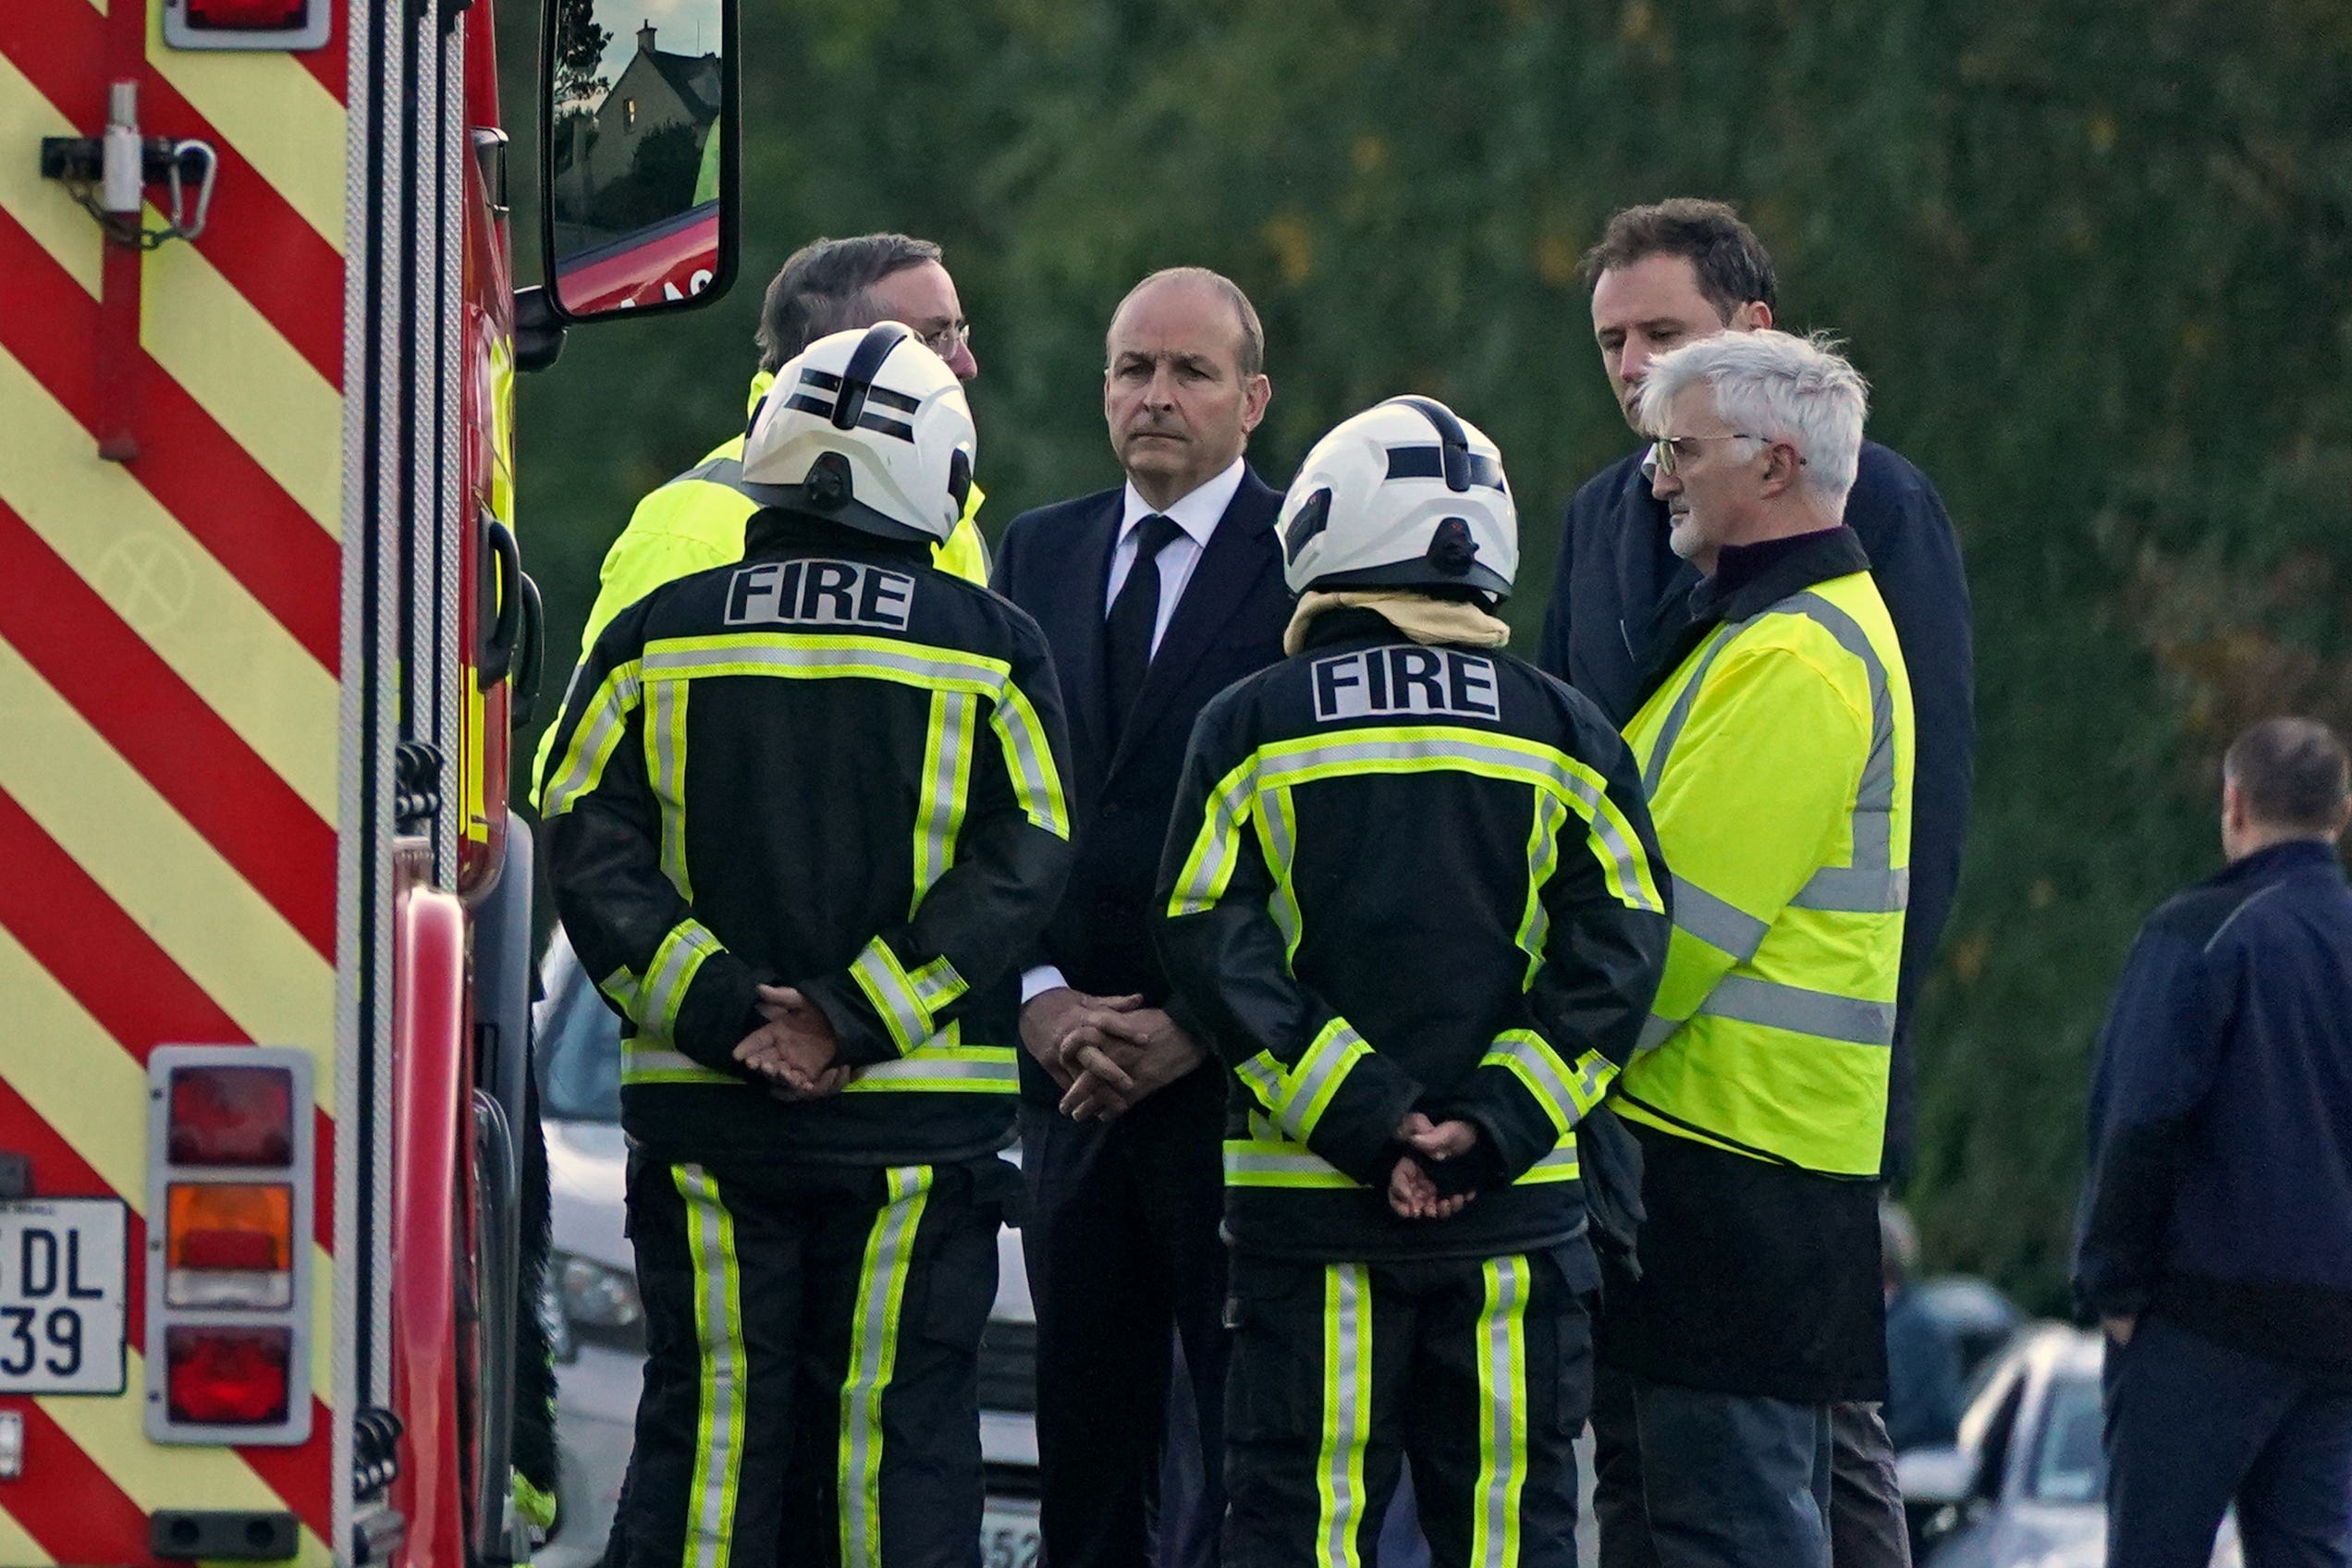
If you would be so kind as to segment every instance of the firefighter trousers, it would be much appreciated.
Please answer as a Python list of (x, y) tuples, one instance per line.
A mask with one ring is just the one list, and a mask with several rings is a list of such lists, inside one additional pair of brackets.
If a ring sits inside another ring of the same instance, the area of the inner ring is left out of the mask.
[(1586, 1284), (1591, 1264), (1574, 1247), (1500, 1258), (1326, 1264), (1235, 1256), (1231, 1312), (1236, 1330), (1227, 1395), (1227, 1512), (1222, 1568), (1363, 1568), (1371, 1562), (1403, 1461), (1410, 1458), (1416, 1507), (1435, 1568), (1574, 1568), (1576, 1475), (1572, 1445), (1588, 1413), (1592, 1370)]
[(648, 1354), (631, 1460), (608, 1562), (646, 1568), (970, 1568), (979, 1533), (985, 1485), (977, 1428), (976, 1350), (996, 1292), (996, 1236), (1012, 1169), (994, 1158), (948, 1166), (787, 1168), (668, 1162), (638, 1151), (631, 1156), (627, 1207), (647, 1321)]

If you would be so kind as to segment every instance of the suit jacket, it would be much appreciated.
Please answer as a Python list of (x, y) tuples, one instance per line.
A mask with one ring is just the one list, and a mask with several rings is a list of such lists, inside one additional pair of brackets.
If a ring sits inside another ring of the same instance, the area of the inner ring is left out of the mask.
[[(1143, 994), (1148, 1005), (1166, 1005), (1170, 990), (1152, 939), (1147, 911), (1195, 717), (1222, 689), (1281, 659), (1281, 639), (1293, 607), (1275, 529), (1280, 494), (1246, 471), (1240, 488), (1207, 541), (1162, 637), (1123, 734), (1110, 734), (1105, 676), (1106, 584), (1122, 513), (1123, 486), (1030, 510), (1012, 521), (1000, 545), (991, 586), (1029, 612), (1045, 632), (1063, 693), (1071, 737), (1071, 793), (1076, 848), (1072, 876), (1032, 963), (1052, 963), (1080, 990), (1100, 995)], [(1058, 1098), (1024, 1051), (1024, 1084), (1033, 1097)]]
[[(1967, 585), (1954, 530), (1933, 486), (1917, 468), (1888, 447), (1865, 440), (1844, 521), (1860, 539), (1897, 632), (1913, 691), (1917, 732), (1911, 877), (1888, 1115), (1887, 1163), (1891, 1175), (1907, 1168), (1913, 1093), (1908, 1026), (1911, 1009), (1932, 964), (1958, 880), (1970, 803), (1976, 728), (1973, 711), (1973, 648)], [(1553, 597), (1546, 616), (1537, 663), (1590, 697), (1621, 727), (1636, 712), (1648, 668), (1676, 635), (1697, 572), (1668, 548), (1667, 506), (1655, 498), (1642, 467), (1644, 448), (1588, 480), (1573, 499), (1562, 533)]]

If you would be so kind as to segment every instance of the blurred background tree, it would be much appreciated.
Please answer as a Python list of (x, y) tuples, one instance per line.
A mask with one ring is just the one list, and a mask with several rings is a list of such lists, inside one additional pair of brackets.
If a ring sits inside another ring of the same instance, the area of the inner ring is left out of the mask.
[[(700, 315), (576, 332), (558, 371), (521, 384), (522, 535), (549, 606), (551, 659), (570, 659), (602, 553), (637, 499), (739, 426), (761, 288), (808, 238), (895, 227), (941, 241), (975, 327), (986, 525), (1117, 480), (1099, 419), (1100, 333), (1120, 294), (1151, 267), (1201, 262), (1235, 276), (1264, 313), (1276, 399), (1251, 458), (1278, 486), (1324, 427), (1379, 397), (1412, 389), (1449, 399), (1501, 442), (1523, 511), (1522, 594), (1509, 608), (1525, 648), (1547, 602), (1559, 515), (1576, 484), (1631, 443), (1602, 383), (1575, 260), (1616, 207), (1676, 193), (1738, 202), (1780, 263), (1783, 325), (1837, 331), (1876, 386), (1871, 432), (1917, 460), (1942, 488), (1967, 550), (1978, 643), (1978, 802), (1960, 902), (1921, 1018), (1921, 1156), (1908, 1188), (1936, 1266), (1982, 1271), (2040, 1309), (2062, 1308), (2088, 1057), (2125, 945), (2152, 903), (2214, 864), (2219, 750), (2252, 718), (2292, 709), (2352, 723), (2352, 8), (2334, 0), (749, 0), (744, 24), (746, 241), (735, 292)], [(529, 104), (538, 6), (498, 0), (513, 102)]]

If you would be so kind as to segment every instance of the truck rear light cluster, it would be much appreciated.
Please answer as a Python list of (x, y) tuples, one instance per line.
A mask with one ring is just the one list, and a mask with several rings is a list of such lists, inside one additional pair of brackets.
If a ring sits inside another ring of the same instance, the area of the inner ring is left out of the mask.
[(280, 1047), (173, 1047), (156, 1049), (149, 1062), (152, 1104), (148, 1294), (148, 1436), (164, 1443), (300, 1443), (310, 1432), (309, 1313), (313, 1191), (312, 1063), (306, 1053)]

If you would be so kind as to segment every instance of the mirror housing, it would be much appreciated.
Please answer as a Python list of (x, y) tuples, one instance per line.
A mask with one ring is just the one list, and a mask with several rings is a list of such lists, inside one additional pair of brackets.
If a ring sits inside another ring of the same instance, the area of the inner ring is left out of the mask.
[[(540, 186), (545, 301), (556, 321), (570, 323), (698, 308), (721, 299), (736, 275), (740, 223), (740, 0), (545, 0), (540, 67)], [(662, 35), (692, 28), (692, 54), (661, 47)], [(619, 29), (634, 21), (633, 43), (623, 43)], [(648, 10), (661, 10), (661, 25), (643, 18)]]

